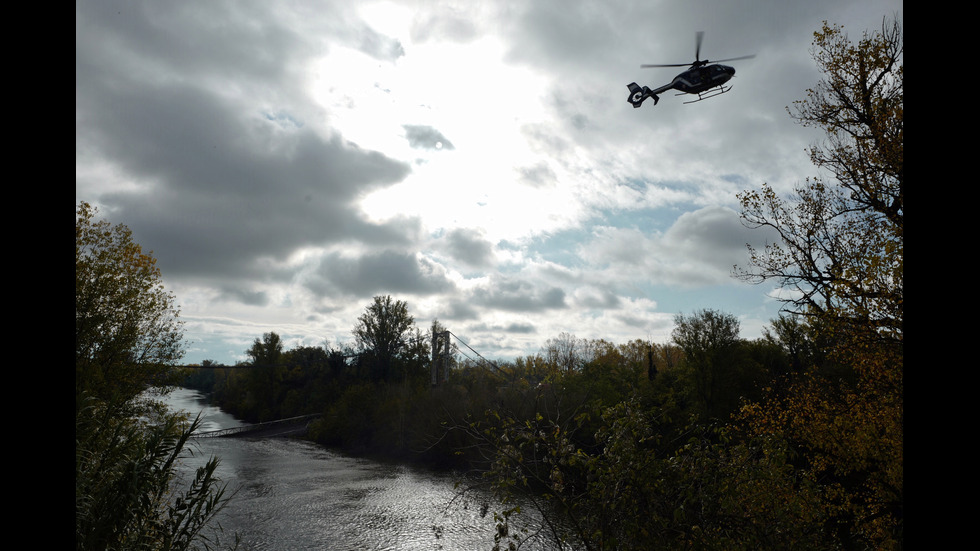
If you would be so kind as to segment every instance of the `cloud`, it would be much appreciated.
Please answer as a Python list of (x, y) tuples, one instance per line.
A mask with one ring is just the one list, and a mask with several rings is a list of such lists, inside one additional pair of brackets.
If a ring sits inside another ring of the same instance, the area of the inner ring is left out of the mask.
[(553, 170), (544, 162), (539, 163), (528, 167), (522, 167), (518, 169), (521, 181), (532, 187), (547, 187), (555, 184), (557, 176)]
[(614, 309), (619, 307), (622, 302), (620, 297), (615, 294), (612, 290), (608, 289), (593, 287), (579, 287), (573, 294), (575, 306), (584, 309)]
[(220, 300), (228, 300), (250, 306), (264, 307), (270, 305), (270, 299), (267, 293), (263, 291), (258, 291), (246, 289), (236, 286), (227, 286), (221, 291)]
[(469, 42), (477, 38), (481, 32), (477, 22), (485, 19), (451, 5), (440, 5), (431, 13), (420, 12), (415, 15), (411, 27), (411, 35), (413, 42), (421, 44), (434, 40), (444, 39), (458, 43), (464, 43)]
[(747, 263), (747, 243), (759, 243), (768, 236), (741, 224), (738, 213), (727, 207), (715, 206), (684, 213), (663, 233), (647, 232), (634, 228), (604, 226), (593, 228), (593, 238), (579, 247), (579, 256), (597, 267), (601, 267), (611, 282), (642, 278), (652, 284), (686, 287), (725, 284), (731, 282), (733, 265)]
[(451, 150), (455, 149), (452, 143), (447, 139), (440, 132), (433, 128), (428, 126), (412, 125), (403, 125), (409, 145), (414, 148), (436, 150)]
[[(411, 172), (408, 164), (375, 151), (365, 150), (309, 123), (310, 105), (297, 97), (300, 81), (288, 63), (273, 63), (273, 59), (291, 59), (311, 46), (298, 28), (284, 28), (282, 17), (236, 14), (209, 14), (216, 18), (229, 16), (219, 39), (191, 4), (179, 4), (175, 10), (157, 11), (152, 3), (140, 10), (132, 3), (116, 17), (79, 9), (76, 89), (76, 164), (82, 167), (108, 164), (112, 170), (80, 170), (94, 179), (109, 174), (126, 185), (84, 181), (75, 183), (81, 199), (100, 203), (115, 221), (130, 224), (143, 246), (153, 250), (169, 277), (191, 276), (226, 280), (267, 275), (262, 258), (286, 258), (298, 249), (354, 241), (376, 246), (405, 245), (418, 229), (417, 221), (395, 219), (382, 223), (367, 220), (357, 203), (366, 193), (401, 181)], [(347, 29), (341, 33), (378, 57), (400, 56), (391, 43), (362, 28), (360, 34)], [(103, 186), (113, 191), (88, 198), (83, 191)], [(232, 45), (256, 54), (239, 57)], [(275, 82), (275, 87), (263, 91), (263, 82)]]
[(537, 329), (533, 324), (524, 322), (513, 322), (505, 324), (497, 324), (491, 325), (484, 323), (468, 325), (467, 330), (471, 332), (479, 332), (504, 333), (524, 335), (533, 334), (537, 333)]
[(717, 206), (704, 208), (682, 214), (664, 235), (663, 242), (680, 255), (701, 260), (707, 265), (723, 266), (728, 268), (737, 261), (744, 260), (745, 246), (759, 237), (756, 233), (742, 225), (738, 213), (730, 208)]
[(380, 294), (398, 294), (427, 295), (452, 291), (453, 283), (448, 279), (442, 266), (426, 258), (413, 253), (407, 253), (387, 250), (377, 253), (360, 254), (355, 256), (336, 254), (326, 256), (322, 261), (315, 279), (307, 285), (319, 295), (334, 295), (338, 293), (360, 297), (367, 297)]
[(536, 284), (529, 281), (503, 275), (493, 274), (485, 284), (477, 287), (470, 291), (468, 299), (485, 308), (515, 312), (539, 312), (551, 310), (560, 310), (568, 307), (565, 291), (558, 287), (546, 283)]
[(492, 244), (484, 238), (482, 230), (463, 228), (457, 228), (450, 231), (445, 238), (447, 252), (456, 260), (471, 268), (487, 268), (493, 265), (494, 261)]

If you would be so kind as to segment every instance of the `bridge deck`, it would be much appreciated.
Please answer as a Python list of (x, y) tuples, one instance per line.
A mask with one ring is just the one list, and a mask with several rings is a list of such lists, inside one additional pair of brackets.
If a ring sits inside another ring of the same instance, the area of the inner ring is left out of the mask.
[(273, 421), (214, 431), (203, 432), (194, 434), (193, 437), (200, 438), (231, 437), (259, 437), (264, 438), (294, 436), (305, 432), (310, 421), (320, 417), (320, 414), (312, 414)]

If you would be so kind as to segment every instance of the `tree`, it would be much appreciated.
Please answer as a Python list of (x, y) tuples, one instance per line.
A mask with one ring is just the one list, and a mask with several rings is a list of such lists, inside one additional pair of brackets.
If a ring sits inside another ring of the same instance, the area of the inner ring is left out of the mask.
[(809, 336), (807, 327), (797, 315), (786, 315), (769, 321), (772, 327), (763, 330), (766, 340), (780, 347), (789, 359), (790, 368), (793, 373), (799, 373), (803, 371), (805, 365), (810, 366), (814, 365), (814, 347)]
[(388, 380), (395, 360), (408, 344), (411, 336), (410, 331), (414, 324), (414, 318), (410, 315), (405, 301), (397, 301), (387, 296), (375, 296), (373, 302), (359, 318), (353, 332), (357, 344), (361, 351), (369, 355), (374, 362), (375, 374), (380, 380)]
[(566, 373), (570, 373), (580, 369), (586, 361), (584, 341), (566, 332), (562, 332), (557, 337), (548, 339), (545, 345), (544, 354), (547, 359), (559, 372)]
[(418, 384), (428, 381), (431, 385), (431, 335), (424, 334), (416, 325), (408, 331), (405, 339), (406, 343), (399, 357), (400, 374), (405, 380)]
[(904, 185), (903, 156), (903, 37), (899, 21), (883, 24), (880, 32), (866, 33), (856, 45), (850, 42), (840, 26), (825, 25), (814, 34), (813, 55), (824, 77), (790, 112), (800, 124), (823, 129), (827, 142), (812, 146), (809, 153), (815, 166), (828, 170), (834, 179), (812, 178), (796, 188), (795, 200), (779, 197), (770, 186), (740, 194), (743, 222), (750, 227), (765, 227), (775, 230), (781, 239), (751, 253), (750, 268), (736, 270), (739, 277), (757, 282), (774, 280), (790, 291), (786, 300), (791, 311), (807, 315), (829, 314), (856, 327), (874, 329), (878, 337), (901, 341), (903, 322), (903, 217)]
[(188, 423), (186, 419), (140, 396), (147, 387), (169, 383), (168, 370), (182, 355), (182, 330), (173, 296), (163, 288), (161, 275), (154, 258), (135, 243), (128, 227), (95, 220), (96, 209), (83, 202), (76, 209), (76, 350), (75, 501), (76, 549), (187, 549), (215, 543), (206, 529), (227, 501), (225, 487), (215, 475), (218, 460), (212, 457), (196, 474), (185, 489), (176, 483), (176, 463), (183, 456), (188, 438), (200, 425), (200, 419)]
[(283, 352), (283, 346), (280, 336), (274, 332), (264, 333), (261, 340), (256, 338), (247, 353), (251, 360), (252, 367), (249, 372), (249, 393), (251, 400), (247, 400), (246, 406), (250, 411), (246, 414), (251, 418), (261, 421), (267, 421), (277, 418), (281, 389), (283, 367), (281, 363)]
[(183, 356), (182, 327), (173, 295), (163, 288), (161, 273), (152, 255), (146, 252), (133, 240), (131, 231), (125, 225), (113, 225), (104, 220), (96, 221), (97, 209), (82, 201), (76, 209), (76, 402), (83, 393), (105, 400), (124, 402), (140, 393), (150, 384), (163, 383), (162, 376)]
[(281, 337), (275, 332), (264, 333), (261, 340), (257, 338), (253, 341), (251, 348), (247, 351), (247, 355), (252, 359), (252, 365), (261, 367), (274, 366), (279, 364), (283, 353), (283, 347)]
[(739, 342), (739, 322), (735, 316), (708, 309), (698, 311), (689, 316), (679, 314), (675, 316), (675, 328), (672, 334), (673, 341), (685, 352), (684, 364), (690, 371), (696, 400), (701, 408), (701, 413), (707, 417), (717, 417), (731, 410), (731, 398), (738, 398), (725, 393), (734, 387), (736, 363), (737, 357), (736, 352)]
[[(880, 32), (865, 33), (860, 41), (852, 43), (839, 26), (825, 25), (814, 34), (813, 55), (824, 77), (790, 112), (801, 125), (818, 127), (826, 133), (826, 142), (809, 150), (814, 164), (830, 173), (831, 179), (814, 178), (799, 186), (794, 197), (780, 198), (770, 187), (742, 194), (743, 219), (748, 226), (774, 228), (781, 240), (751, 254), (750, 268), (737, 274), (752, 281), (775, 281), (788, 292), (787, 309), (806, 317), (806, 333), (817, 350), (800, 357), (802, 371), (785, 388), (773, 389), (764, 399), (744, 405), (740, 419), (750, 435), (783, 437), (797, 452), (798, 477), (818, 483), (826, 529), (842, 549), (899, 548), (903, 545), (903, 306), (903, 197), (903, 37), (899, 21), (884, 21)], [(775, 327), (776, 331), (796, 329), (788, 325)], [(833, 370), (821, 369), (821, 363), (832, 364)]]
[[(490, 458), (484, 475), (502, 510), (493, 512), (497, 526), (494, 549), (521, 549), (536, 538), (549, 540), (541, 548), (600, 550), (783, 549), (816, 550), (837, 548), (822, 541), (818, 494), (810, 481), (796, 479), (790, 463), (791, 455), (778, 439), (761, 437), (744, 441), (734, 439), (730, 429), (706, 425), (686, 427), (683, 438), (675, 438), (672, 423), (665, 421), (662, 411), (646, 407), (635, 395), (609, 407), (588, 408), (551, 416), (536, 412), (528, 417), (497, 410), (483, 422), (473, 422), (464, 427), (477, 447)], [(535, 514), (532, 520), (522, 517), (530, 508)], [(588, 429), (582, 422), (591, 417)]]

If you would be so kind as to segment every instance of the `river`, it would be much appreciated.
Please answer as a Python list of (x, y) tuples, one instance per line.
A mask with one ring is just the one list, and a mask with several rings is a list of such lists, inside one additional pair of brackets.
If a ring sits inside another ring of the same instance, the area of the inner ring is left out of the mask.
[[(278, 438), (199, 438), (192, 441), (195, 455), (182, 462), (182, 473), (189, 474), (213, 455), (220, 459), (218, 474), (235, 495), (218, 519), (224, 530), (224, 537), (237, 533), (241, 538), (240, 550), (331, 550), (410, 551), (421, 550), (470, 551), (493, 548), (495, 525), (491, 514), (481, 515), (481, 505), (490, 498), (478, 492), (460, 499), (455, 488), (457, 477), (412, 466), (386, 463), (347, 455), (303, 440)], [(195, 391), (179, 388), (166, 398), (170, 408), (204, 416), (204, 431), (236, 427), (245, 424), (209, 404)], [(542, 544), (521, 547), (530, 550), (544, 549)]]

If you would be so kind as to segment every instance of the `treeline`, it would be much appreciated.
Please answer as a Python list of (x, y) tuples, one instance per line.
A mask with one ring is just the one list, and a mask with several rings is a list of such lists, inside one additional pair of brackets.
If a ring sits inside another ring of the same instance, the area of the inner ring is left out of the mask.
[[(204, 361), (203, 368), (191, 370), (182, 384), (206, 392), (226, 411), (252, 423), (316, 413), (324, 415), (311, 429), (310, 437), (321, 443), (360, 453), (371, 453), (458, 467), (479, 467), (482, 460), (468, 427), (474, 421), (486, 423), (486, 412), (514, 411), (526, 422), (546, 413), (531, 407), (533, 400), (553, 401), (594, 415), (631, 397), (641, 400), (679, 433), (690, 420), (727, 419), (745, 399), (758, 399), (764, 389), (802, 366), (804, 352), (797, 343), (802, 328), (795, 318), (778, 319), (764, 339), (746, 340), (739, 337), (739, 324), (735, 316), (711, 310), (677, 316), (673, 342), (661, 344), (640, 340), (617, 344), (601, 339), (580, 339), (565, 332), (545, 342), (539, 353), (504, 362), (478, 362), (453, 354), (448, 380), (431, 385), (431, 332), (444, 330), (436, 321), (425, 334), (416, 327), (405, 302), (376, 296), (353, 333), (371, 325), (392, 326), (402, 319), (402, 333), (389, 335), (395, 344), (379, 338), (375, 346), (395, 351), (387, 357), (374, 347), (340, 349), (306, 346), (286, 350), (278, 333), (266, 333), (246, 351), (249, 360), (231, 368)], [(391, 305), (397, 308), (386, 310), (377, 305)]]

